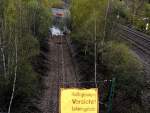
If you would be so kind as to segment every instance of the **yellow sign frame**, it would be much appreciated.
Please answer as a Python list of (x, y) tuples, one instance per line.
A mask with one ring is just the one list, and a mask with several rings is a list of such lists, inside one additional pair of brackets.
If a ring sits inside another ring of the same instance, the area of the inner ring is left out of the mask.
[[(88, 89), (82, 88), (60, 88), (59, 99), (59, 113), (98, 113), (99, 111), (99, 95), (98, 91), (99, 92), (98, 88), (92, 88)], [(77, 99), (77, 95), (75, 96), (75, 95), (73, 96), (73, 92), (75, 94), (81, 94), (80, 95), (80, 96), (78, 95), (80, 98), (79, 99), (79, 100)], [(62, 100), (66, 99), (65, 100), (69, 99), (68, 100), (68, 101), (65, 102), (67, 103), (62, 103)], [(84, 94), (89, 95), (89, 98), (88, 96), (86, 97), (88, 98), (83, 97), (83, 95), (86, 95)], [(65, 106), (63, 109), (62, 107), (65, 105)], [(91, 104), (92, 108), (88, 106), (90, 106)], [(66, 111), (70, 109), (71, 109), (70, 111)], [(73, 102), (73, 97), (74, 97), (74, 101)], [(67, 98), (63, 98), (65, 97), (67, 96)], [(90, 94), (92, 96), (90, 97)], [(78, 102), (79, 105), (77, 105)], [(68, 108), (65, 107), (68, 106)], [(66, 94), (63, 93), (65, 92)], [(68, 92), (68, 97), (67, 95)], [(81, 99), (82, 97), (82, 100), (80, 100)], [(78, 110), (76, 111), (73, 110)], [(93, 99), (92, 97), (93, 95)], [(69, 104), (68, 102), (69, 100)], [(72, 98), (69, 98), (70, 97)], [(85, 101), (82, 101), (83, 100)], [(76, 105), (75, 103), (76, 102)], [(73, 107), (74, 106), (76, 107)], [(70, 108), (71, 107), (73, 108)], [(92, 111), (93, 110), (95, 111)]]

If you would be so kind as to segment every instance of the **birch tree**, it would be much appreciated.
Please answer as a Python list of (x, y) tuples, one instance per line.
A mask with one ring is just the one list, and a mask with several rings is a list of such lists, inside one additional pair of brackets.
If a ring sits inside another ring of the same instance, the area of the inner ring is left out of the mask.
[[(48, 27), (50, 24), (50, 15), (49, 8), (47, 2), (40, 1), (36, 0), (27, 0), (29, 1), (21, 0), (1, 0), (0, 3), (1, 7), (0, 8), (0, 30), (1, 28), (0, 35), (0, 59), (2, 59), (2, 61), (0, 61), (0, 67), (2, 67), (2, 74), (0, 77), (0, 96), (3, 98), (0, 98), (0, 107), (4, 111), (8, 111), (8, 113), (13, 112), (17, 113), (24, 112), (29, 112), (29, 105), (30, 107), (32, 103), (30, 99), (36, 96), (37, 96), (39, 80), (38, 82), (39, 75), (38, 77), (37, 74), (33, 69), (31, 62), (35, 56), (39, 54), (39, 42), (40, 38), (43, 38), (47, 36), (48, 32)], [(28, 102), (29, 104), (24, 103), (24, 102)], [(24, 106), (24, 108), (21, 107)]]

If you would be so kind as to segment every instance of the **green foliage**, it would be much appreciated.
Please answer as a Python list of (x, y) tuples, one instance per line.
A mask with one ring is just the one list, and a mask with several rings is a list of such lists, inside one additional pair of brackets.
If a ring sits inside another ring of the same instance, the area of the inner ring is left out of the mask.
[[(16, 101), (21, 101), (20, 98), (22, 99), (26, 98), (24, 99), (28, 99), (25, 97), (32, 98), (34, 96), (36, 97), (37, 95), (38, 87), (37, 83), (38, 85), (38, 78), (35, 76), (36, 74), (33, 70), (31, 65), (30, 62), (25, 62), (24, 64), (19, 66), (18, 73), (18, 75), (21, 75), (17, 78), (16, 91), (16, 98), (18, 98), (18, 100), (13, 100)], [(16, 106), (15, 103), (14, 106)], [(13, 102), (16, 103), (18, 102)], [(24, 101), (23, 99), (22, 101)], [(19, 102), (18, 104), (20, 104)], [(22, 71), (23, 70), (25, 71)]]
[(44, 38), (48, 36), (48, 27), (49, 27), (51, 23), (50, 24), (51, 20), (50, 16), (51, 16), (50, 12), (48, 8), (44, 9), (46, 8), (42, 7), (38, 10), (38, 15), (36, 17), (36, 21), (35, 26), (37, 27), (36, 32), (37, 34), (36, 35), (40, 38)]
[(141, 9), (141, 10), (138, 14), (137, 12), (137, 16), (136, 14), (133, 20), (133, 24), (136, 28), (137, 29), (144, 32), (149, 34), (150, 32), (150, 26), (146, 32), (146, 24), (149, 23), (150, 25), (150, 12), (149, 14), (150, 10), (150, 5), (147, 3), (145, 3)]
[[(33, 70), (31, 62), (35, 56), (39, 54), (40, 45), (39, 42), (42, 39), (46, 38), (48, 33), (48, 26), (50, 25), (51, 19), (51, 15), (47, 1), (31, 0), (1, 0), (0, 3), (1, 7), (0, 8), (0, 30), (1, 28), (0, 35), (0, 69), (1, 73), (0, 78), (0, 111), (7, 111), (8, 109), (9, 104), (13, 86), (14, 78), (15, 74), (17, 75), (15, 92), (13, 101), (12, 106), (11, 112), (20, 113), (26, 112), (30, 112), (30, 107), (33, 106), (31, 100), (32, 102), (33, 96), (34, 98), (38, 95), (39, 85), (39, 77), (37, 73)], [(16, 65), (17, 66), (17, 70), (15, 73), (15, 69)]]
[[(84, 43), (85, 46), (87, 46), (87, 44), (91, 43), (94, 41), (94, 37), (95, 35), (98, 41), (99, 39), (99, 42), (102, 42), (103, 40), (104, 35), (105, 21), (107, 6), (107, 1), (103, 0), (93, 0), (92, 2), (89, 0), (72, 0), (71, 5), (71, 19), (72, 23), (71, 24), (73, 29), (71, 34), (72, 36), (75, 40), (79, 40), (80, 42)], [(96, 31), (95, 28), (95, 24), (96, 26)], [(94, 33), (97, 32), (96, 34)]]
[[(121, 74), (122, 76), (127, 74), (127, 75), (129, 74), (130, 76), (130, 73), (133, 74), (132, 71), (133, 71), (136, 76), (137, 74), (141, 68), (141, 66), (135, 57), (133, 57), (133, 53), (131, 53), (131, 52), (125, 45), (113, 42), (108, 42), (107, 47), (104, 53), (103, 52), (104, 64), (108, 64), (107, 65), (109, 69), (114, 69), (112, 70), (115, 74), (119, 75), (117, 73)], [(118, 73), (121, 72), (120, 71), (125, 73)]]
[(150, 19), (150, 12), (149, 14), (150, 8), (150, 4), (145, 4), (145, 13), (146, 17), (149, 17)]
[[(113, 112), (120, 113), (140, 112), (141, 108), (140, 100), (141, 93), (143, 86), (143, 68), (142, 64), (140, 64), (138, 60), (134, 55), (129, 49), (129, 48), (122, 44), (112, 41), (110, 34), (111, 22), (116, 20), (118, 12), (121, 18), (125, 18), (130, 21), (129, 15), (131, 15), (130, 10), (126, 8), (125, 2), (115, 1), (112, 5), (112, 10), (108, 11), (108, 15), (106, 20), (106, 14), (108, 2), (105, 0), (93, 0), (92, 2), (89, 0), (72, 0), (71, 5), (72, 28), (71, 37), (76, 45), (78, 52), (78, 59), (81, 66), (80, 69), (82, 76), (78, 77), (82, 80), (94, 80), (94, 66), (94, 38), (96, 35), (97, 41), (96, 39), (97, 45), (97, 80), (112, 79), (112, 77), (116, 77), (116, 87)], [(100, 98), (107, 98), (108, 94), (104, 95), (106, 96)], [(104, 99), (104, 103), (108, 100)], [(106, 32), (106, 36), (105, 37), (104, 32)], [(115, 15), (109, 15), (113, 13)], [(108, 37), (109, 41), (106, 39)], [(106, 25), (106, 31), (105, 30)], [(125, 105), (128, 104), (128, 106)]]
[(38, 54), (39, 54), (39, 43), (36, 39), (36, 38), (31, 35), (27, 34), (28, 35), (25, 35), (21, 38), (19, 42), (21, 43), (17, 46), (19, 46), (19, 51), (18, 49), (19, 53), (18, 51), (19, 59), (21, 62), (25, 62), (29, 60), (34, 56)]
[[(113, 21), (118, 21), (119, 18), (120, 24), (121, 23), (125, 22), (121, 20), (123, 19), (126, 20), (130, 20), (131, 15), (132, 16), (130, 12), (129, 7), (128, 9), (124, 1), (121, 1), (115, 0), (112, 5), (113, 6), (112, 9), (112, 16), (114, 17)], [(118, 19), (117, 17), (118, 15), (119, 17)]]
[(62, 8), (64, 5), (63, 1), (61, 0), (49, 0), (50, 4), (51, 7)]
[(133, 0), (127, 1), (129, 0), (124, 0), (120, 1), (116, 0), (113, 3), (113, 13), (111, 13), (115, 16), (117, 16), (119, 13), (120, 18), (116, 20), (114, 18), (114, 21), (116, 21), (122, 24), (127, 25), (125, 24), (129, 24), (133, 26), (135, 27), (133, 28), (137, 28), (136, 29), (149, 34), (150, 32), (150, 27), (146, 32), (146, 24), (149, 23), (150, 23), (150, 6), (146, 1), (138, 0)]
[[(117, 79), (116, 92), (116, 96), (114, 101), (119, 101), (123, 103), (122, 100), (127, 101), (129, 105), (130, 102), (130, 106), (130, 107), (126, 106), (119, 105), (118, 103), (114, 103), (114, 106), (119, 106), (113, 111), (120, 112), (116, 110), (121, 109), (129, 109), (125, 111), (127, 112), (126, 113), (134, 112), (131, 110), (135, 109), (134, 110), (137, 108), (132, 107), (131, 106), (134, 105), (140, 106), (138, 108), (141, 109), (141, 103), (140, 99), (141, 91), (143, 87), (143, 71), (142, 64), (140, 64), (137, 58), (132, 56), (134, 53), (128, 49), (128, 47), (123, 44), (122, 44), (115, 42), (109, 42), (107, 43), (107, 47), (104, 51), (103, 56), (103, 65), (105, 65), (105, 67), (106, 75), (104, 71), (104, 78), (110, 79), (110, 78), (114, 77)], [(136, 111), (139, 112), (141, 111)]]

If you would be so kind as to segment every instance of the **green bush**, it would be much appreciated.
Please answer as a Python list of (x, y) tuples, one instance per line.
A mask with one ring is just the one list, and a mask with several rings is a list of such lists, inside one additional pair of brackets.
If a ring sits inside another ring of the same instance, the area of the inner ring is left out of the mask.
[[(143, 86), (143, 67), (141, 63), (139, 63), (138, 59), (135, 57), (134, 56), (135, 53), (128, 49), (128, 47), (123, 44), (115, 42), (108, 42), (107, 45), (106, 49), (104, 50), (103, 57), (103, 65), (105, 65), (106, 71), (110, 71), (109, 75), (104, 75), (106, 79), (107, 77), (110, 78), (115, 77), (116, 79), (116, 94), (114, 102), (114, 106), (119, 106), (114, 108), (116, 108), (117, 109), (113, 111), (118, 111), (120, 106), (120, 109), (129, 109), (125, 112), (128, 113), (132, 112), (133, 108), (134, 110), (137, 108), (131, 107), (133, 105), (139, 106), (139, 109), (141, 109), (141, 98), (140, 98)], [(116, 105), (115, 101), (119, 101), (123, 103), (127, 103), (126, 102), (122, 102), (122, 100), (127, 101), (130, 106), (129, 108), (129, 106), (125, 106), (118, 103)], [(119, 113), (119, 111), (117, 112)], [(138, 110), (137, 112), (139, 112)]]
[(51, 15), (50, 9), (42, 7), (41, 6), (38, 10), (36, 17), (35, 25), (36, 23), (35, 27), (36, 25), (36, 35), (39, 39), (48, 37), (48, 29), (50, 25), (51, 27), (51, 22), (50, 24), (51, 20), (51, 17), (50, 19)]

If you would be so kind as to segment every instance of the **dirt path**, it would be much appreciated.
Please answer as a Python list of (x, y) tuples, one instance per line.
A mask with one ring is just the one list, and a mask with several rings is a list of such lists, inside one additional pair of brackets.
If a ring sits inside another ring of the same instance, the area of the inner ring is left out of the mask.
[[(62, 87), (66, 87), (70, 86), (63, 83), (66, 82), (75, 82), (77, 81), (75, 71), (74, 65), (73, 65), (71, 56), (69, 50), (69, 46), (68, 48), (67, 42), (64, 37), (62, 39), (59, 37), (55, 38), (49, 38), (49, 41), (50, 53), (48, 53), (49, 61), (49, 67), (48, 76), (46, 77), (44, 77), (44, 83), (46, 87), (43, 91), (43, 94), (40, 100), (39, 101), (40, 104), (38, 106), (42, 113), (58, 113), (58, 109), (59, 107), (58, 103), (59, 95), (59, 88)], [(75, 84), (74, 85), (75, 87)]]

